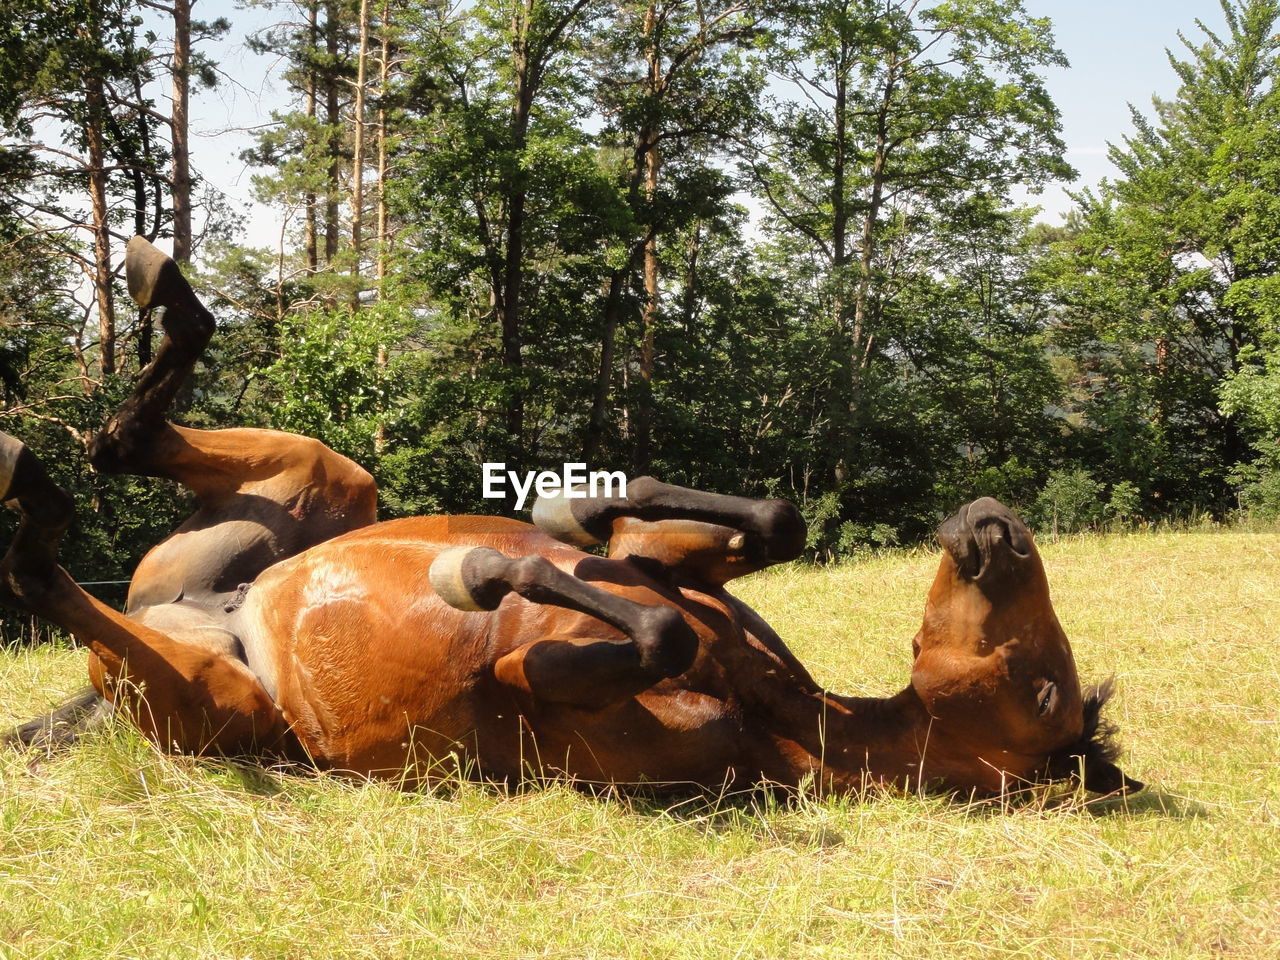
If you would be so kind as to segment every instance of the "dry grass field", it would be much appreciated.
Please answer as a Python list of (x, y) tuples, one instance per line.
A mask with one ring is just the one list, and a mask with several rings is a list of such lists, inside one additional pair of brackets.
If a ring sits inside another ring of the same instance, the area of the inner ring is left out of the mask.
[[(160, 755), (120, 724), (53, 758), (0, 750), (0, 957), (9, 958), (750, 958), (1119, 958), (1280, 957), (1280, 696), (1277, 692), (1280, 633), (1280, 534), (1208, 531), (1083, 538), (1042, 547), (1059, 612), (1085, 679), (1116, 675), (1120, 686), (1110, 714), (1123, 727), (1126, 771), (1150, 785), (1134, 799), (1097, 802), (1060, 788), (1014, 806), (888, 794), (787, 803), (590, 797), (558, 784), (509, 792), (465, 782), (425, 794)], [(906, 681), (913, 635), (937, 555), (917, 551), (822, 570), (797, 565), (751, 578), (736, 591), (761, 609), (822, 681), (845, 693), (890, 693)], [(81, 653), (47, 647), (0, 655), (0, 726), (27, 718), (85, 682)]]

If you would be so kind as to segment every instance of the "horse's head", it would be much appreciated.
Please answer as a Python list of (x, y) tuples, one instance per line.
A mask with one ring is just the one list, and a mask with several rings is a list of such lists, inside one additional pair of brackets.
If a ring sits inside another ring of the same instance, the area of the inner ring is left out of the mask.
[(924, 774), (933, 771), (951, 785), (996, 791), (1019, 781), (1059, 778), (1082, 772), (1086, 788), (1102, 792), (1142, 788), (1116, 768), (1110, 729), (1099, 720), (1099, 711), (1109, 693), (1109, 684), (1083, 693), (1070, 646), (1053, 610), (1043, 565), (1029, 530), (1005, 505), (986, 497), (964, 507), (939, 527), (938, 538), (945, 552), (929, 595), (922, 627), (913, 642), (915, 657), (911, 683), (932, 718), (925, 749)]

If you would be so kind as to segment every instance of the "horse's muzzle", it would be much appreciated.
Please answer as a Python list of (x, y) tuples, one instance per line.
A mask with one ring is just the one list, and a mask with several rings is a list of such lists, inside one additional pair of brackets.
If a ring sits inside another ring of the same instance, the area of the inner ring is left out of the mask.
[(1032, 538), (1029, 530), (1010, 508), (987, 496), (964, 506), (940, 526), (937, 536), (940, 543), (951, 555), (962, 577), (971, 581), (984, 583), (1002, 578), (1018, 571), (1033, 554)]

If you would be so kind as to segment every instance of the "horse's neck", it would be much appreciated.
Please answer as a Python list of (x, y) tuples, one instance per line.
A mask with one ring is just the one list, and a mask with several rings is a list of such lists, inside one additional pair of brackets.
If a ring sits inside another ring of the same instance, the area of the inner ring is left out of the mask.
[(845, 788), (869, 781), (890, 781), (906, 786), (914, 781), (927, 736), (929, 717), (911, 686), (891, 697), (846, 697), (830, 693), (819, 686), (776, 636), (762, 637), (748, 624), (748, 635), (736, 643), (725, 643), (714, 653), (723, 666), (749, 724), (764, 738), (758, 745), (762, 773), (783, 783), (798, 783), (811, 776), (824, 788)]

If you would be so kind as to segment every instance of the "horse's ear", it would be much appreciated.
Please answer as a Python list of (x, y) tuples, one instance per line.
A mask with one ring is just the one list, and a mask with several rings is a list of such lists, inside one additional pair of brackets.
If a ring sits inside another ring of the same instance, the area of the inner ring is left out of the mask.
[(1087, 758), (1084, 763), (1082, 783), (1088, 791), (1106, 794), (1119, 793), (1135, 793), (1144, 789), (1145, 784), (1126, 776), (1112, 761), (1102, 758)]

